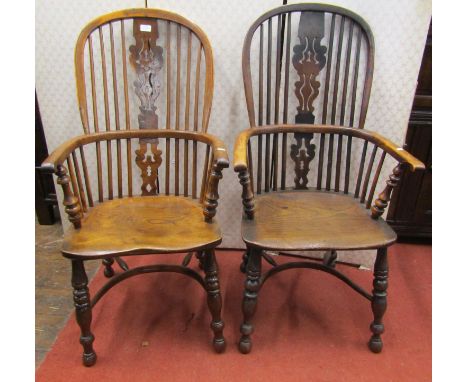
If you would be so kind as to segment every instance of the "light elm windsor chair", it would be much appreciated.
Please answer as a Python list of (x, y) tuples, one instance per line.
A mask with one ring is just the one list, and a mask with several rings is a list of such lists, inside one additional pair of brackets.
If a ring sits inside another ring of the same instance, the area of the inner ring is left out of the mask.
[[(387, 247), (396, 241), (396, 235), (381, 217), (390, 199), (391, 193), (398, 181), (403, 165), (414, 171), (423, 169), (424, 165), (405, 150), (377, 133), (364, 129), (371, 90), (374, 61), (374, 41), (369, 25), (360, 17), (347, 9), (323, 4), (293, 4), (274, 9), (255, 20), (245, 37), (242, 62), (246, 98), (250, 128), (239, 134), (235, 146), (235, 171), (239, 173), (244, 210), (242, 222), (242, 236), (247, 248), (241, 267), (246, 276), (239, 350), (245, 354), (251, 351), (254, 316), (259, 292), (267, 279), (282, 271), (293, 268), (308, 268), (323, 271), (338, 278), (371, 302), (374, 318), (370, 327), (372, 335), (368, 345), (373, 352), (380, 352), (383, 346), (381, 338), (384, 328), (382, 320), (387, 304)], [(366, 291), (336, 269), (337, 251), (377, 249), (372, 294)], [(398, 162), (381, 193), (373, 200), (384, 162), (390, 156)], [(322, 262), (314, 262), (313, 251), (326, 251)], [(283, 255), (302, 260), (279, 264), (277, 260)], [(262, 260), (272, 267), (262, 273)]]
[[(152, 9), (129, 9), (103, 15), (88, 24), (81, 33), (76, 44), (75, 61), (78, 102), (84, 134), (68, 141), (54, 151), (43, 163), (43, 170), (55, 173), (63, 190), (65, 210), (73, 226), (65, 233), (62, 254), (71, 260), (73, 293), (77, 321), (81, 329), (80, 341), (83, 347), (83, 364), (90, 367), (97, 361), (93, 346), (94, 336), (91, 330), (92, 308), (110, 288), (130, 277), (151, 272), (175, 272), (186, 275), (197, 281), (206, 290), (209, 309), (212, 315), (211, 328), (214, 333), (213, 346), (218, 353), (225, 349), (217, 266), (214, 249), (221, 241), (221, 234), (215, 218), (218, 196), (218, 183), (222, 176), (221, 171), (230, 165), (223, 142), (207, 132), (213, 93), (213, 54), (208, 38), (200, 28), (182, 16), (167, 11)], [(128, 256), (187, 252), (181, 265), (159, 264), (130, 268), (122, 257)], [(84, 262), (91, 259), (103, 259), (105, 274), (110, 280), (90, 299)], [(204, 277), (188, 265), (194, 252), (204, 273)], [(114, 259), (122, 271), (115, 272)]]

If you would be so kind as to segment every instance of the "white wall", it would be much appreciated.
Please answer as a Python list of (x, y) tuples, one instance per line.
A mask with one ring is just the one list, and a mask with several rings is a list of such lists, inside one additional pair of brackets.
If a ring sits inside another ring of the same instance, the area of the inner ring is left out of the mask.
[[(366, 128), (378, 131), (398, 143), (403, 143), (431, 14), (431, 0), (400, 0), (386, 1), (364, 0), (336, 0), (334, 4), (347, 8), (361, 15), (369, 24), (374, 34), (376, 49), (374, 81), (367, 119)], [(119, 9), (144, 6), (144, 0), (109, 0), (101, 1), (85, 0), (65, 2), (61, 0), (42, 0), (36, 2), (36, 86), (49, 152), (66, 139), (82, 133), (82, 129), (76, 101), (73, 56), (74, 45), (82, 27), (98, 15)], [(222, 138), (232, 153), (235, 136), (243, 129), (248, 128), (248, 122), (242, 83), (241, 62), (242, 43), (247, 29), (258, 16), (282, 3), (278, 0), (185, 0), (148, 0), (148, 6), (174, 11), (190, 19), (204, 29), (212, 44), (215, 58), (215, 90), (209, 132)], [(218, 219), (222, 228), (224, 237), (222, 247), (243, 247), (240, 237), (240, 186), (232, 169), (227, 169), (220, 187), (221, 198)], [(355, 260), (369, 264), (371, 257), (360, 253)], [(390, 170), (391, 163), (387, 164), (386, 172)]]

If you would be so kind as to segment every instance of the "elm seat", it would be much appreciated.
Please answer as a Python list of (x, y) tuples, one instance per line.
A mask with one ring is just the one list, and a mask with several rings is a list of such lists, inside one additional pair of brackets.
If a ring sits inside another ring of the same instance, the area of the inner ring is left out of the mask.
[(396, 241), (396, 235), (392, 228), (381, 218), (371, 220), (369, 210), (351, 195), (322, 191), (292, 191), (273, 192), (255, 196), (255, 213), (253, 221), (244, 217), (242, 224), (242, 235), (245, 242), (249, 245), (271, 250), (314, 250), (371, 249), (389, 245)]
[(94, 207), (82, 220), (82, 228), (77, 230), (70, 228), (65, 235), (62, 252), (68, 257), (82, 257), (91, 258), (109, 254), (153, 253), (184, 252), (216, 246), (221, 242), (221, 235), (218, 224), (214, 221), (208, 225), (204, 220), (202, 206), (198, 200), (173, 196), (161, 196), (132, 197), (107, 201)]

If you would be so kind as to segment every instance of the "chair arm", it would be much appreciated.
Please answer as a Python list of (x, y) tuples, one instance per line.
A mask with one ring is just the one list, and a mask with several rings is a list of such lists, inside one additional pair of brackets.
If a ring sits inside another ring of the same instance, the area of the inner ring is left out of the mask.
[(257, 135), (281, 133), (297, 133), (314, 134), (312, 133), (345, 135), (347, 136), (360, 138), (373, 143), (399, 162), (393, 173), (387, 182), (387, 186), (377, 199), (372, 207), (372, 217), (377, 218), (382, 215), (390, 199), (392, 190), (398, 182), (403, 166), (408, 166), (411, 171), (423, 170), (425, 167), (423, 163), (401, 147), (397, 145), (390, 140), (375, 132), (363, 129), (326, 125), (310, 125), (271, 125), (246, 129), (239, 134), (236, 140), (234, 152), (234, 170), (239, 173), (240, 182), (243, 188), (242, 196), (243, 200), (244, 210), (248, 218), (253, 218), (254, 212), (254, 194), (251, 185), (248, 160), (248, 143), (250, 138)]
[(219, 162), (221, 166), (228, 166), (229, 162), (227, 152), (223, 142), (219, 139), (210, 134), (190, 131), (168, 130), (161, 130), (150, 129), (146, 130), (127, 130), (109, 131), (84, 135), (78, 136), (71, 139), (62, 144), (45, 159), (41, 166), (41, 171), (52, 173), (57, 172), (58, 168), (66, 159), (76, 148), (90, 143), (113, 140), (139, 138), (173, 138), (188, 139), (202, 142), (210, 145), (213, 149), (213, 158), (215, 163)]
[(212, 147), (213, 157), (213, 162), (212, 169), (207, 188), (207, 194), (205, 218), (209, 221), (214, 216), (218, 197), (217, 189), (222, 169), (229, 166), (229, 161), (226, 148), (223, 142), (219, 139), (209, 134), (190, 131), (166, 130), (159, 130), (150, 129), (146, 130), (129, 130), (109, 131), (78, 136), (71, 139), (62, 144), (45, 159), (41, 166), (41, 171), (51, 173), (55, 173), (58, 177), (58, 182), (62, 187), (64, 195), (64, 200), (65, 210), (69, 216), (69, 219), (76, 228), (81, 228), (81, 223), (82, 213), (78, 199), (71, 190), (70, 185), (70, 179), (66, 167), (62, 165), (64, 162), (74, 150), (87, 144), (104, 141), (138, 138), (173, 138), (186, 139), (206, 143)]
[(368, 130), (348, 127), (344, 127), (328, 125), (312, 125), (271, 125), (260, 127), (256, 127), (245, 130), (238, 135), (236, 142), (234, 154), (234, 170), (238, 172), (247, 167), (247, 143), (251, 136), (275, 133), (312, 133), (339, 134), (361, 138), (371, 142), (375, 144), (394, 158), (400, 163), (406, 163), (409, 167), (411, 171), (424, 170), (425, 167), (423, 163), (401, 147), (397, 145), (390, 140), (375, 132)]

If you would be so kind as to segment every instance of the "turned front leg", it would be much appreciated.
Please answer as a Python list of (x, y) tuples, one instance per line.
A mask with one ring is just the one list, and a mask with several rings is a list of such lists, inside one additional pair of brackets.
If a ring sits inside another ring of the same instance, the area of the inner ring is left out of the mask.
[(250, 353), (252, 345), (251, 336), (254, 328), (252, 322), (253, 317), (256, 311), (258, 292), (260, 288), (261, 262), (262, 258), (260, 249), (248, 248), (247, 277), (246, 276), (244, 295), (242, 307), (244, 319), (240, 328), (241, 334), (241, 338), (239, 344), (239, 351), (245, 354)]
[(88, 279), (85, 270), (83, 260), (72, 260), (72, 285), (74, 289), (73, 294), (77, 322), (81, 330), (80, 342), (83, 347), (83, 354), (82, 358), (84, 366), (91, 366), (95, 364), (97, 357), (92, 345), (94, 340), (94, 336), (90, 329), (92, 318), (92, 311), (88, 287)]
[(384, 327), (382, 319), (387, 307), (387, 300), (388, 274), (387, 248), (378, 248), (377, 256), (374, 267), (374, 278), (372, 295), (373, 295), (371, 304), (374, 317), (374, 319), (370, 326), (371, 333), (373, 333), (369, 341), (368, 345), (371, 351), (375, 353), (380, 353), (383, 346), (381, 335), (384, 331)]
[(198, 258), (202, 264), (205, 274), (205, 286), (207, 293), (207, 303), (212, 316), (211, 327), (214, 334), (213, 345), (216, 352), (220, 353), (224, 351), (226, 347), (226, 343), (223, 334), (224, 323), (221, 318), (222, 300), (218, 276), (218, 270), (214, 250), (206, 250), (201, 256), (198, 254)]

